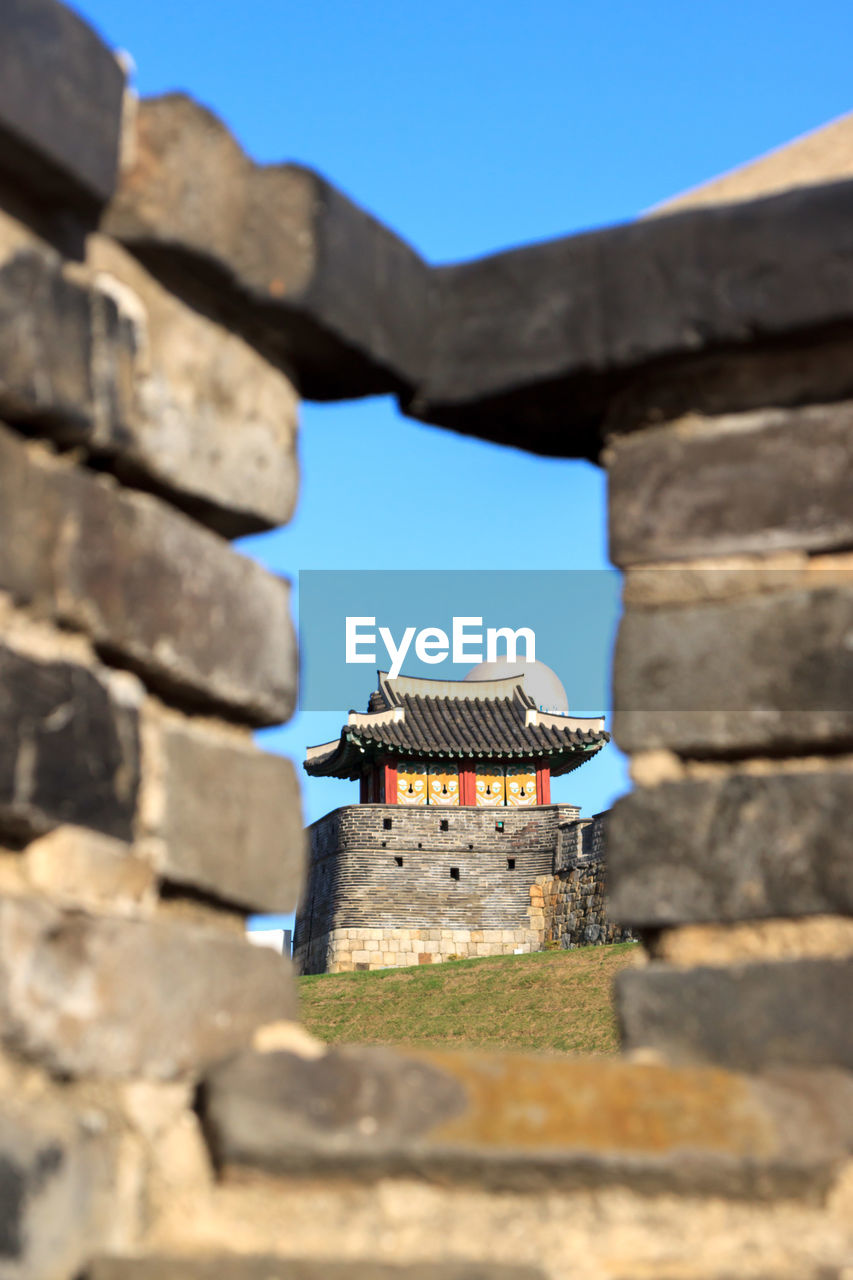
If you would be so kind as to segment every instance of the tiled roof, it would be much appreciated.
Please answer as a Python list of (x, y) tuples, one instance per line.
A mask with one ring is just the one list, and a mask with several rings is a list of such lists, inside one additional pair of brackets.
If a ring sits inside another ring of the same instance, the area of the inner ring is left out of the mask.
[(343, 728), (339, 742), (328, 744), (328, 751), (311, 750), (305, 764), (306, 771), (314, 775), (356, 777), (377, 754), (414, 758), (444, 757), (467, 758), (552, 758), (552, 772), (558, 775), (578, 766), (609, 741), (609, 734), (600, 727), (587, 728), (559, 725), (560, 717), (548, 715), (537, 717), (535, 704), (519, 682), (508, 697), (470, 697), (470, 684), (462, 697), (432, 696), (395, 691), (393, 683), (380, 677), (380, 690), (371, 695), (368, 714), (351, 718)]

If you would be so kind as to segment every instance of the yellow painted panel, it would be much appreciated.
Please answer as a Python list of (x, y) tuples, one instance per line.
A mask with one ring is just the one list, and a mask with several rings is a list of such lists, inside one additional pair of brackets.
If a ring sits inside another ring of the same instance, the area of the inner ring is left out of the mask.
[(459, 806), (459, 776), (458, 767), (447, 762), (429, 766), (429, 797), (428, 801), (430, 805), (451, 806)]
[(503, 767), (490, 763), (476, 765), (476, 806), (481, 807), (503, 806), (505, 801), (505, 784)]
[(506, 768), (506, 785), (507, 805), (515, 807), (524, 807), (536, 804), (536, 771), (525, 765), (513, 765)]
[(401, 762), (398, 767), (398, 781), (397, 804), (402, 805), (427, 805), (427, 771), (425, 766), (416, 762)]

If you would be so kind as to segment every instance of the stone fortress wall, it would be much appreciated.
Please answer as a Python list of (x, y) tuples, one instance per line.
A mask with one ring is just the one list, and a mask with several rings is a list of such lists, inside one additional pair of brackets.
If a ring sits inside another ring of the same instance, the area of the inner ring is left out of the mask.
[(603, 814), (580, 823), (577, 807), (557, 804), (524, 809), (455, 807), (446, 809), (369, 805), (346, 806), (327, 815), (308, 828), (310, 846), (308, 877), (294, 934), (294, 962), (301, 973), (337, 972), (440, 962), (447, 959), (533, 951), (555, 940), (565, 947), (632, 936), (606, 920), (602, 839)]
[[(0, 1272), (5, 1280), (455, 1280), (649, 1280), (842, 1280), (853, 1253), (853, 1044), (851, 1040), (853, 743), (851, 439), (853, 432), (853, 183), (843, 182), (606, 229), (437, 270), (308, 169), (255, 166), (213, 114), (179, 95), (136, 104), (110, 49), (57, 0), (9, 0), (0, 7), (0, 1185)], [(285, 522), (297, 487), (293, 448), (297, 392), (322, 399), (391, 391), (419, 417), (492, 439), (603, 462), (610, 472), (610, 556), (627, 574), (614, 673), (616, 742), (631, 755), (635, 787), (608, 819), (608, 878), (613, 914), (645, 935), (645, 961), (621, 975), (615, 995), (625, 1054), (610, 1060), (321, 1046), (303, 1032), (288, 963), (244, 941), (247, 911), (292, 908), (303, 884), (303, 830), (293, 768), (253, 746), (252, 729), (288, 718), (297, 666), (284, 583), (236, 554), (227, 538)]]

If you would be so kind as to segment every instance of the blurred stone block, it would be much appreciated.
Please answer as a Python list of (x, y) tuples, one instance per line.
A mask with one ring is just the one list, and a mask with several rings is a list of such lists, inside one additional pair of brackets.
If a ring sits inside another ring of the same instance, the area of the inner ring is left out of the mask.
[(76, 912), (62, 912), (43, 898), (0, 898), (0, 1034), (7, 1045), (59, 1075), (168, 1080), (188, 1076), (249, 1043), (256, 1026), (296, 1016), (296, 996), (289, 963), (269, 950), (250, 946), (240, 935), (182, 921), (92, 917)]
[(113, 299), (97, 294), (83, 277), (67, 273), (60, 258), (43, 246), (21, 243), (19, 228), (0, 216), (0, 413), (7, 418), (71, 441), (92, 439), (97, 431), (119, 435), (129, 414), (131, 336), (122, 325)]
[(133, 334), (135, 393), (131, 412), (103, 415), (89, 443), (115, 458), (118, 471), (147, 477), (199, 519), (230, 538), (287, 523), (293, 512), (298, 488), (298, 467), (296, 458), (297, 400), (291, 381), (241, 337), (207, 318), (163, 287), (144, 267), (118, 244), (101, 235), (89, 237), (87, 260), (106, 305), (114, 305)]
[(617, 566), (709, 556), (773, 552), (783, 549), (828, 550), (853, 546), (853, 403), (849, 402), (701, 418), (689, 416), (669, 426), (637, 432), (614, 441), (609, 468), (610, 557)]
[(614, 738), (621, 749), (630, 752), (666, 747), (683, 754), (746, 754), (769, 751), (792, 753), (853, 745), (853, 571), (822, 587), (816, 571), (814, 589), (772, 591), (743, 599), (685, 606), (627, 609), (620, 623), (614, 663)]
[(620, 973), (616, 980), (617, 1009), (625, 1050), (649, 1048), (674, 1061), (705, 1061), (719, 1063), (733, 1069), (752, 1071), (772, 1066), (838, 1066), (853, 1069), (853, 1018), (849, 1015), (853, 985), (853, 957), (841, 959), (816, 959), (681, 969), (655, 963), (644, 968)]
[(229, 537), (255, 532), (287, 522), (293, 512), (298, 486), (298, 467), (295, 453), (297, 401), (291, 381), (243, 339), (203, 316), (164, 289), (133, 257), (103, 236), (90, 236), (88, 270), (73, 268), (17, 221), (0, 213), (0, 415), (66, 444), (83, 444), (126, 478), (155, 487), (202, 522)]
[[(115, 697), (115, 693), (93, 671), (66, 661), (39, 662), (0, 645), (0, 828), (9, 834), (24, 836), (41, 833), (60, 823), (74, 823), (124, 840), (131, 838), (139, 780), (138, 712)], [(0, 474), (0, 492), (6, 477)], [(0, 558), (6, 549), (0, 541)]]
[(391, 392), (410, 387), (421, 373), (427, 357), (432, 291), (430, 269), (407, 244), (318, 175), (296, 164), (255, 165), (220, 120), (186, 95), (171, 94), (139, 102), (132, 164), (124, 171), (104, 228), (140, 256), (172, 289), (230, 323), (296, 373), (300, 391), (309, 398), (325, 400)]
[(801, 1072), (779, 1081), (755, 1081), (710, 1068), (688, 1069), (602, 1060), (570, 1061), (523, 1055), (344, 1047), (306, 1058), (282, 1052), (240, 1054), (213, 1069), (203, 1085), (202, 1108), (215, 1159), (227, 1169), (244, 1168), (288, 1178), (344, 1177), (358, 1182), (395, 1177), (474, 1186), (483, 1191), (587, 1190), (622, 1185), (641, 1195), (710, 1193), (730, 1197), (809, 1196), (832, 1180), (834, 1167), (853, 1143), (853, 1085), (843, 1073), (826, 1072), (817, 1090)]
[(291, 761), (259, 751), (248, 742), (226, 739), (200, 724), (160, 721), (151, 736), (152, 749), (159, 753), (151, 785), (160, 792), (152, 804), (156, 813), (150, 833), (154, 838), (158, 873), (167, 880), (199, 889), (224, 900), (255, 911), (286, 912), (294, 910), (303, 881), (305, 866), (305, 835), (303, 830), (299, 787)]
[(153, 912), (156, 896), (156, 878), (150, 865), (137, 855), (130, 844), (79, 827), (63, 825), (27, 845), (24, 857), (29, 881), (34, 888), (48, 895), (63, 906), (76, 906), (88, 910), (133, 915), (149, 915)]
[(65, 5), (52, 0), (3, 0), (0, 10), (0, 167), (5, 175), (39, 199), (79, 208), (90, 215), (111, 196), (115, 182), (121, 126), (124, 74), (112, 52), (87, 23)]
[(617, 801), (608, 821), (609, 910), (624, 923), (656, 927), (693, 921), (729, 921), (778, 916), (802, 916), (820, 913), (853, 913), (853, 768), (826, 761), (819, 771), (736, 772), (700, 779), (686, 779), (638, 789)]
[(270, 724), (289, 718), (295, 702), (296, 643), (289, 611), (288, 584), (235, 552), (221, 539), (151, 495), (125, 490), (85, 469), (66, 466), (0, 426), (0, 587), (62, 623), (84, 630), (110, 660), (134, 669), (153, 687), (179, 699), (208, 707), (221, 707), (251, 724)]
[(37, 1099), (5, 1098), (0, 1103), (0, 1272), (5, 1280), (33, 1280), (76, 1275), (95, 1249), (104, 1248), (115, 1236), (114, 1225), (119, 1211), (115, 1196), (117, 1139), (104, 1112), (90, 1108), (83, 1114), (57, 1097), (40, 1095)]
[[(853, 318), (853, 291), (845, 261), (853, 248), (853, 181), (789, 191), (745, 204), (690, 210), (530, 245), (433, 270), (436, 303), (428, 371), (405, 410), (413, 416), (457, 430), (548, 455), (599, 458), (604, 424), (616, 410), (632, 424), (653, 420), (661, 398), (643, 396), (643, 376), (653, 370), (670, 396), (663, 416), (669, 419), (695, 408), (701, 358), (758, 351)], [(837, 394), (839, 382), (835, 369), (823, 370), (823, 380)], [(843, 347), (833, 363), (845, 366), (847, 392), (853, 384)], [(750, 395), (750, 405), (767, 404), (767, 377), (763, 396)], [(821, 380), (812, 386), (812, 400), (820, 399)], [(679, 384), (678, 375), (685, 364), (692, 370)]]

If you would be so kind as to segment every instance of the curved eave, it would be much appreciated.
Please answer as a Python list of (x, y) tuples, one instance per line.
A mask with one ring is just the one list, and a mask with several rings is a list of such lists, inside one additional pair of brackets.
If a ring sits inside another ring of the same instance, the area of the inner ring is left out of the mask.
[(490, 750), (439, 749), (427, 750), (398, 743), (390, 743), (362, 735), (350, 728), (344, 730), (338, 743), (326, 754), (307, 759), (302, 766), (310, 776), (322, 776), (353, 780), (361, 776), (366, 766), (372, 764), (379, 756), (427, 762), (436, 760), (473, 761), (499, 759), (503, 761), (520, 760), (548, 760), (552, 777), (561, 776), (579, 767), (599, 751), (611, 738), (606, 731), (578, 734), (576, 741), (546, 748), (540, 747), (496, 751)]

